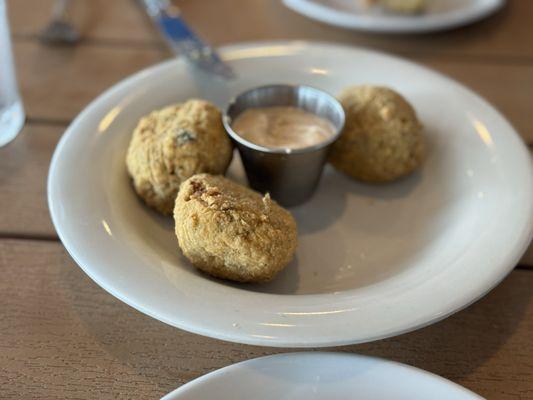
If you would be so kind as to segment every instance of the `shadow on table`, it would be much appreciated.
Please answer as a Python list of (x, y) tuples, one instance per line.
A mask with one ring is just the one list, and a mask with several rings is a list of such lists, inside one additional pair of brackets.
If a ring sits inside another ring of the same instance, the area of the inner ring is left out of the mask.
[(338, 350), (381, 357), (411, 365), (431, 372), (454, 381), (461, 380), (474, 372), (502, 348), (517, 329), (523, 318), (533, 295), (528, 280), (521, 280), (522, 274), (532, 273), (518, 270), (513, 273), (488, 295), (466, 309), (434, 325), (400, 336), (371, 343), (343, 347)]

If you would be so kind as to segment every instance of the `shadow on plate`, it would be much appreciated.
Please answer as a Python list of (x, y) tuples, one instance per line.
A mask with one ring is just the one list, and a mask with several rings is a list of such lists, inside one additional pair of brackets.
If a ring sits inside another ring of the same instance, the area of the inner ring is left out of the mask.
[(419, 185), (422, 175), (422, 171), (417, 171), (411, 175), (393, 183), (372, 185), (358, 182), (326, 165), (323, 176), (314, 196), (305, 204), (290, 209), (298, 223), (299, 234), (305, 235), (320, 231), (332, 225), (343, 215), (348, 196), (359, 196), (367, 199), (370, 205), (377, 200), (392, 200), (406, 197)]
[[(315, 196), (305, 204), (291, 209), (298, 223), (299, 237), (299, 246), (295, 260), (271, 282), (264, 284), (237, 284), (215, 279), (214, 282), (243, 290), (284, 295), (330, 293), (360, 288), (381, 282), (408, 269), (416, 258), (421, 256), (442, 227), (442, 222), (451, 206), (447, 201), (451, 183), (446, 175), (445, 157), (438, 153), (432, 152), (423, 169), (399, 181), (384, 185), (371, 185), (357, 182), (327, 165)], [(167, 265), (173, 265), (203, 277), (181, 254), (174, 234), (172, 217), (163, 217), (148, 209), (137, 199), (127, 179), (121, 177), (113, 185), (121, 190), (114, 208), (121, 215), (114, 219), (123, 224), (122, 231), (128, 235), (131, 243), (137, 243), (136, 249), (141, 255), (148, 247)], [(228, 178), (244, 184), (246, 179), (237, 154), (228, 172)]]

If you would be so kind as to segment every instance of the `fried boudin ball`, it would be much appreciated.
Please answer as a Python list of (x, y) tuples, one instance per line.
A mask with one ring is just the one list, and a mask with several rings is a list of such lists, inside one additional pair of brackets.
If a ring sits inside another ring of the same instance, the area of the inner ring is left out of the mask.
[(297, 244), (297, 230), (295, 221), (290, 213), (271, 199), (268, 194), (264, 196), (250, 189), (233, 182), (223, 177), (206, 174), (199, 174), (190, 178), (183, 183), (177, 197), (174, 212), (176, 234), (181, 250), (194, 266), (215, 277), (242, 282), (268, 282), (292, 260)]
[(133, 184), (137, 193), (147, 204), (163, 214), (171, 214), (180, 183), (196, 173), (206, 172), (217, 174), (224, 174), (232, 158), (232, 144), (225, 131), (221, 119), (221, 113), (216, 107), (207, 101), (193, 99), (182, 103), (173, 105), (154, 111), (141, 119), (135, 129), (127, 152), (126, 163), (128, 171), (133, 180)]
[(425, 148), (421, 125), (418, 120), (413, 107), (398, 93), (388, 88), (368, 85), (350, 87), (340, 94), (339, 99), (346, 113), (346, 121), (344, 129), (339, 139), (333, 146), (330, 155), (330, 161), (335, 168), (357, 179), (369, 182), (385, 182), (394, 180), (410, 173), (420, 165), (424, 158)]

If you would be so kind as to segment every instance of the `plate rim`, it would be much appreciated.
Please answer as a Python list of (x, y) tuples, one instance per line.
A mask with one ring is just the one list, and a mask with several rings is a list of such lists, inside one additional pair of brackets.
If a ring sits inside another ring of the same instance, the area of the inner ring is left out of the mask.
[[(410, 325), (403, 324), (405, 328), (389, 330), (383, 329), (380, 334), (354, 339), (353, 335), (336, 335), (336, 338), (318, 338), (298, 340), (278, 338), (274, 340), (268, 340), (252, 337), (252, 335), (241, 331), (229, 331), (219, 327), (192, 325), (190, 321), (177, 318), (171, 320), (151, 310), (114, 288), (112, 284), (100, 280), (92, 272), (90, 267), (84, 265), (74, 251), (75, 244), (71, 243), (62, 231), (55, 212), (53, 193), (51, 189), (56, 171), (59, 156), (71, 132), (74, 132), (86, 114), (90, 114), (92, 110), (102, 99), (143, 76), (148, 76), (183, 60), (177, 59), (166, 60), (143, 69), (125, 78), (104, 91), (86, 106), (68, 127), (56, 146), (50, 166), (47, 184), (47, 197), (52, 220), (61, 241), (70, 255), (82, 270), (103, 289), (130, 306), (158, 320), (178, 328), (194, 333), (233, 342), (274, 347), (324, 347), (369, 342), (413, 331), (435, 323), (467, 307), (482, 297), (500, 283), (514, 267), (526, 249), (533, 236), (533, 207), (530, 207), (529, 226), (525, 226), (520, 236), (521, 240), (514, 244), (514, 248), (509, 248), (505, 263), (506, 267), (494, 268), (498, 271), (490, 285), (482, 285), (474, 293), (467, 296), (464, 292), (459, 301), (443, 313), (420, 319)], [(395, 55), (354, 46), (308, 41), (280, 41), (264, 41), (246, 42), (228, 45), (222, 48), (222, 53), (253, 47), (260, 47), (276, 45), (292, 46), (296, 45), (304, 49), (325, 46), (335, 49), (340, 48), (389, 58), (426, 71), (457, 86), (495, 113), (509, 128), (521, 151), (529, 155), (522, 139), (510, 123), (493, 105), (464, 85), (432, 69)], [(530, 181), (528, 188), (529, 198), (533, 199), (533, 189)], [(309, 297), (326, 296), (330, 294), (318, 294), (314, 295), (299, 295), (299, 297)], [(533, 178), (533, 173), (530, 168), (529, 175)]]
[(380, 365), (386, 365), (407, 371), (411, 374), (423, 376), (433, 380), (437, 383), (449, 386), (469, 396), (473, 400), (483, 400), (484, 398), (472, 391), (450, 380), (429, 371), (414, 366), (396, 361), (386, 359), (382, 357), (378, 357), (355, 353), (327, 351), (302, 351), (296, 352), (280, 353), (257, 357), (235, 363), (216, 369), (198, 377), (182, 385), (163, 396), (160, 400), (177, 400), (188, 391), (214, 378), (224, 374), (231, 373), (246, 365), (261, 363), (273, 359), (319, 357), (338, 358), (349, 359), (355, 363), (368, 362), (378, 363)]
[[(423, 20), (419, 20), (417, 24), (404, 24), (408, 21), (412, 21), (414, 17), (406, 16), (399, 16), (384, 23), (375, 23), (385, 19), (374, 16), (351, 16), (350, 20), (345, 20), (349, 13), (337, 10), (327, 6), (319, 4), (312, 0), (282, 0), (284, 5), (292, 11), (312, 20), (328, 25), (351, 30), (371, 32), (375, 33), (416, 34), (422, 34), (450, 30), (469, 25), (480, 21), (488, 17), (502, 9), (506, 4), (506, 0), (488, 0), (493, 2), (477, 10), (473, 10), (469, 13), (461, 17), (449, 18), (437, 19), (431, 18)], [(399, 18), (404, 18), (403, 21)]]

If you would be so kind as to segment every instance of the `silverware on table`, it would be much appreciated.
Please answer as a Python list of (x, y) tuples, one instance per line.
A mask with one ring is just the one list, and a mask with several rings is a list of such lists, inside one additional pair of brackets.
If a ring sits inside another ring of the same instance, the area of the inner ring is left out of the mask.
[(171, 48), (176, 54), (185, 56), (190, 63), (204, 71), (226, 79), (232, 79), (235, 75), (231, 67), (225, 63), (213, 48), (197, 36), (180, 15), (180, 11), (177, 7), (173, 6), (169, 0), (140, 0), (147, 12), (166, 41)]
[(40, 39), (44, 42), (50, 44), (76, 44), (80, 39), (80, 34), (78, 31), (68, 19), (68, 9), (70, 5), (70, 0), (55, 0), (50, 21), (46, 28), (40, 33)]
[[(345, 116), (342, 106), (334, 97), (323, 91), (308, 86), (298, 85), (269, 85), (248, 90), (238, 96), (232, 101), (223, 117), (224, 127), (235, 143), (238, 149), (251, 187), (262, 193), (269, 192), (274, 199), (283, 206), (295, 206), (301, 204), (312, 196), (319, 182), (330, 147), (338, 138), (344, 126)], [(313, 146), (297, 149), (273, 148), (265, 147), (248, 141), (233, 130), (231, 125), (233, 120), (250, 107), (294, 106), (310, 112), (330, 121), (335, 128), (335, 134), (328, 139)]]

